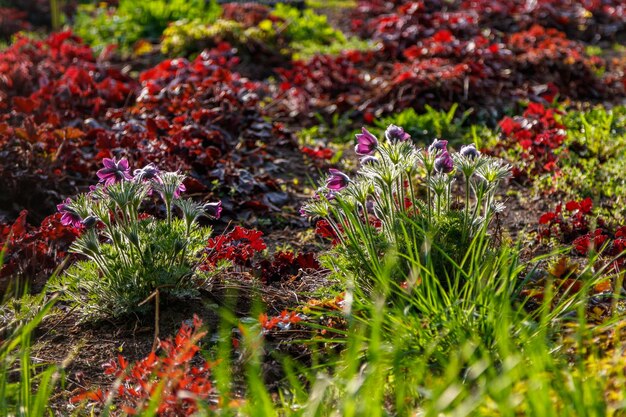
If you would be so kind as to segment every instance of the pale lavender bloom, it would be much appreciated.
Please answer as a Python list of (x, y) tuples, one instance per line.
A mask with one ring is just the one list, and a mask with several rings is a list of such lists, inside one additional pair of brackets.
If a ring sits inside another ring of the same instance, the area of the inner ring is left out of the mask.
[(350, 181), (349, 177), (342, 172), (336, 169), (330, 169), (329, 171), (331, 175), (327, 180), (326, 183), (327, 188), (332, 191), (339, 191), (347, 186)]
[(215, 219), (219, 219), (221, 215), (222, 209), (222, 205), (221, 201), (217, 201), (219, 202), (207, 203), (203, 205), (203, 209), (207, 215)]
[(70, 206), (71, 202), (70, 198), (68, 198), (62, 203), (57, 205), (57, 209), (62, 215), (61, 220), (61, 224), (65, 226), (69, 226), (78, 227), (81, 225), (82, 219), (78, 213)]
[(136, 180), (146, 181), (153, 180), (160, 181), (158, 175), (160, 172), (159, 168), (152, 163), (151, 163), (140, 169), (136, 169), (133, 174)]
[(444, 151), (439, 154), (436, 158), (434, 163), (435, 171), (439, 173), (451, 173), (454, 168), (454, 163), (448, 152), (444, 150)]
[(447, 140), (443, 140), (435, 139), (429, 147), (427, 151), (431, 154), (435, 154), (439, 152), (447, 152), (447, 146), (448, 142)]
[(132, 179), (130, 174), (130, 170), (128, 160), (124, 158), (117, 162), (115, 159), (105, 158), (102, 160), (104, 167), (97, 172), (97, 176), (100, 178), (100, 182), (102, 182), (107, 186), (119, 181), (128, 180)]
[(466, 146), (462, 146), (459, 152), (462, 156), (467, 157), (465, 158), (473, 159), (477, 158), (480, 154), (480, 153), (476, 148), (474, 144), (471, 144)]
[(380, 161), (374, 156), (372, 156), (368, 155), (361, 158), (360, 161), (361, 165), (372, 164), (376, 164)]
[(362, 133), (356, 135), (357, 142), (358, 142), (355, 148), (355, 152), (360, 155), (370, 155), (375, 151), (378, 146), (378, 141), (376, 137), (372, 134), (364, 127), (362, 129)]
[(388, 141), (406, 141), (411, 139), (411, 136), (405, 132), (403, 128), (392, 124), (385, 130), (385, 136)]
[(96, 225), (99, 220), (96, 216), (94, 216), (90, 215), (82, 221), (82, 223), (85, 227), (89, 229)]
[(182, 182), (176, 189), (174, 192), (174, 198), (179, 198), (181, 194), (182, 193), (186, 191), (186, 187)]

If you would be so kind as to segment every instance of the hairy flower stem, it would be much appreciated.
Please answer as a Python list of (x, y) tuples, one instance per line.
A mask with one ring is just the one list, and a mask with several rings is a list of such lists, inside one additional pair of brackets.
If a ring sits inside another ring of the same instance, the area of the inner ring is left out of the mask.
[(428, 219), (428, 223), (431, 224), (432, 222), (432, 202), (430, 185), (431, 179), (431, 173), (427, 171), (427, 182), (426, 180), (427, 186), (427, 193)]
[[(470, 194), (470, 178), (469, 176), (465, 176), (465, 194), (464, 221), (463, 234), (465, 235), (468, 229), (470, 222), (469, 216)], [(464, 240), (467, 236), (463, 236)]]

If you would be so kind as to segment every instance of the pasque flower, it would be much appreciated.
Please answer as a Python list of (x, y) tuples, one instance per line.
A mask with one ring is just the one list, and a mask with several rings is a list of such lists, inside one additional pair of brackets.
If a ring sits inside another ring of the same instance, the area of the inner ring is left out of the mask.
[(108, 186), (109, 185), (119, 181), (128, 180), (132, 179), (130, 174), (130, 170), (128, 160), (124, 158), (117, 162), (115, 159), (105, 158), (102, 160), (104, 167), (98, 171), (97, 170), (97, 175), (104, 184)]
[(378, 146), (378, 141), (376, 137), (372, 134), (364, 127), (362, 129), (362, 133), (356, 135), (357, 143), (355, 148), (355, 152), (360, 155), (370, 155), (375, 151)]
[(368, 155), (369, 156), (365, 156), (360, 159), (360, 164), (363, 165), (371, 164), (375, 164), (379, 163), (379, 159), (374, 156)]
[(136, 180), (146, 181), (154, 179), (158, 181), (159, 179), (158, 175), (160, 172), (159, 168), (151, 163), (142, 168), (134, 170), (134, 176)]
[(208, 216), (213, 218), (215, 219), (219, 219), (221, 215), (222, 209), (222, 203), (223, 202), (219, 201), (218, 202), (206, 203), (202, 207), (204, 211)]
[(435, 160), (434, 167), (436, 172), (441, 173), (450, 173), (454, 168), (454, 164), (453, 160), (449, 154), (445, 149), (439, 154)]
[(70, 198), (68, 198), (62, 203), (57, 205), (57, 209), (62, 215), (61, 220), (61, 224), (65, 226), (70, 225), (74, 227), (79, 227), (82, 223), (82, 219), (80, 215), (70, 206), (71, 202)]
[(406, 141), (411, 139), (411, 136), (405, 132), (403, 128), (392, 124), (388, 126), (385, 132), (385, 136), (388, 141)]
[(480, 153), (476, 148), (474, 144), (469, 144), (471, 145), (462, 146), (459, 152), (461, 155), (465, 157), (470, 159), (474, 159), (481, 155), (480, 154)]
[(439, 152), (443, 152), (443, 151), (447, 152), (447, 146), (448, 142), (449, 141), (445, 140), (434, 139), (434, 140), (428, 149), (428, 153), (435, 154)]
[(174, 198), (179, 198), (182, 193), (186, 191), (186, 186), (182, 183), (179, 185), (174, 192)]
[(350, 181), (348, 176), (342, 172), (336, 169), (330, 169), (329, 171), (331, 175), (326, 181), (326, 185), (329, 190), (335, 191), (339, 191), (347, 186)]

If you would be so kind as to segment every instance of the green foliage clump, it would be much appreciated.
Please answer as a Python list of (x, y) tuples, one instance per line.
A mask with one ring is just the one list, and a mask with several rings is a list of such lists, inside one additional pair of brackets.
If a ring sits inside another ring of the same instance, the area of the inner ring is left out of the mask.
[(246, 27), (240, 23), (233, 20), (221, 19), (208, 23), (204, 20), (187, 18), (173, 23), (163, 31), (161, 50), (164, 54), (177, 56), (195, 54), (222, 41), (227, 41), (241, 50), (258, 54), (260, 49), (266, 54), (276, 54), (283, 55), (287, 58), (292, 54), (294, 59), (306, 59), (316, 54), (338, 54), (345, 50), (372, 50), (372, 43), (355, 37), (346, 38), (344, 34), (330, 25), (325, 15), (320, 15), (309, 9), (302, 11), (290, 6), (278, 3), (272, 13), (274, 20), (267, 19), (260, 22), (255, 26)]
[(232, 44), (239, 44), (242, 40), (244, 30), (242, 25), (236, 21), (220, 19), (209, 25), (199, 19), (189, 20), (185, 19), (174, 22), (164, 30), (161, 45), (161, 50), (164, 54), (176, 56), (190, 55), (199, 51), (220, 41), (227, 41)]
[[(51, 281), (50, 290), (61, 291), (63, 300), (77, 305), (82, 316), (92, 318), (121, 315), (141, 309), (139, 305), (157, 290), (164, 294), (182, 295), (195, 292), (205, 277), (197, 268), (201, 260), (201, 253), (211, 233), (211, 228), (198, 225), (198, 220), (204, 213), (203, 206), (188, 199), (180, 199), (178, 195), (184, 176), (177, 173), (166, 172), (160, 174), (152, 181), (126, 180), (105, 186), (100, 186), (90, 193), (80, 195), (70, 202), (66, 202), (64, 210), (81, 218), (86, 230), (71, 246), (70, 251), (83, 257), (60, 277)], [(159, 220), (139, 215), (139, 209), (144, 200), (153, 192), (160, 195), (166, 207), (167, 219)], [(181, 218), (174, 218), (173, 211), (181, 211)]]
[(563, 148), (559, 154), (559, 162), (563, 175), (557, 176), (555, 183), (545, 186), (554, 186), (573, 198), (590, 197), (601, 197), (612, 199), (622, 216), (626, 215), (626, 211), (619, 208), (624, 206), (624, 195), (626, 195), (626, 179), (623, 174), (626, 167), (626, 106), (619, 106), (609, 110), (599, 107), (585, 112), (571, 111), (562, 116), (560, 121), (565, 127), (567, 135)]
[(346, 42), (345, 35), (340, 31), (334, 28), (329, 24), (326, 16), (315, 13), (315, 11), (308, 9), (301, 11), (296, 8), (278, 2), (271, 14), (283, 20), (285, 25), (283, 30), (292, 43), (304, 45), (308, 43), (329, 44), (334, 41)]
[(201, 0), (174, 0), (170, 1), (164, 0), (146, 1), (120, 0), (119, 5), (116, 9), (108, 7), (104, 4), (96, 5), (81, 5), (75, 19), (74, 26), (75, 32), (98, 51), (110, 44), (118, 44), (123, 52), (128, 52), (139, 39), (158, 40), (169, 23), (180, 19), (197, 20), (206, 24), (216, 20), (221, 13), (221, 7), (213, 0), (209, 1)]

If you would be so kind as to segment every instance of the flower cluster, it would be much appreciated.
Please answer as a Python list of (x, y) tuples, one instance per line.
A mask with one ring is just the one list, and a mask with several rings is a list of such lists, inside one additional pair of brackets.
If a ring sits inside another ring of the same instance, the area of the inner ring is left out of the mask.
[[(200, 227), (199, 220), (202, 216), (218, 219), (221, 212), (221, 202), (201, 204), (181, 197), (181, 193), (185, 191), (184, 176), (177, 172), (162, 171), (154, 165), (148, 165), (131, 173), (130, 165), (126, 159), (119, 160), (106, 158), (103, 162), (104, 167), (97, 173), (101, 183), (92, 187), (89, 193), (79, 195), (58, 205), (62, 224), (78, 228), (83, 231), (70, 247), (71, 252), (80, 255), (84, 260), (76, 263), (63, 275), (50, 283), (53, 289), (61, 289), (68, 301), (75, 302), (80, 299), (81, 311), (85, 316), (118, 315), (137, 309), (143, 300), (156, 290), (172, 291), (195, 288), (199, 280), (194, 278), (202, 249), (211, 232), (210, 228)], [(166, 220), (156, 220), (141, 212), (142, 206), (149, 201), (152, 194), (158, 195), (165, 208)], [(174, 216), (175, 211), (180, 212), (180, 218)]]
[[(418, 149), (401, 127), (390, 125), (385, 132), (385, 141), (381, 142), (365, 128), (356, 137), (356, 151), (362, 158), (357, 176), (352, 178), (339, 170), (331, 169), (323, 187), (318, 190), (317, 196), (302, 208), (303, 215), (322, 219), (317, 226), (318, 233), (335, 239), (344, 247), (363, 252), (358, 256), (378, 262), (381, 255), (372, 242), (382, 237), (391, 247), (400, 248), (406, 246), (406, 234), (397, 230), (400, 223), (420, 224), (421, 231), (413, 230), (422, 236), (417, 241), (424, 240), (424, 234), (441, 229), (438, 224), (456, 217), (460, 223), (458, 240), (470, 240), (478, 233), (484, 233), (493, 216), (505, 208), (496, 199), (497, 186), (510, 175), (510, 166), (497, 159), (481, 155), (473, 144), (462, 147), (458, 153), (449, 152), (447, 140), (435, 139), (427, 149)], [(459, 206), (455, 201), (453, 183), (458, 176), (464, 181), (464, 203)], [(425, 195), (425, 200), (420, 199), (420, 195)]]

